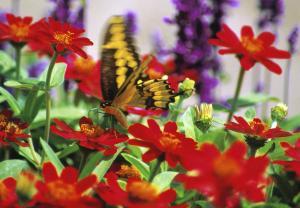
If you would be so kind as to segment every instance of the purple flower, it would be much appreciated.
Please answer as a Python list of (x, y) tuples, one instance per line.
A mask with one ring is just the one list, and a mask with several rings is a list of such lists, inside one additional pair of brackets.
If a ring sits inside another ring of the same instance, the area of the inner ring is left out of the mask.
[(30, 77), (39, 77), (42, 72), (44, 71), (48, 64), (49, 63), (45, 60), (41, 60), (31, 65), (28, 70), (28, 73)]
[[(213, 51), (211, 45), (208, 43), (211, 33), (208, 20), (210, 19), (212, 12), (211, 8), (206, 3), (204, 0), (173, 0), (177, 10), (176, 16), (173, 18), (178, 27), (177, 42), (173, 51), (175, 55), (176, 72), (181, 75), (185, 69), (195, 69), (198, 73), (199, 80), (196, 84), (196, 87), (202, 101), (205, 102), (211, 102), (213, 99), (212, 91), (217, 84), (216, 79), (209, 75), (209, 71), (212, 69)], [(172, 24), (173, 20), (168, 22)]]
[(133, 11), (129, 11), (125, 14), (127, 25), (128, 23), (129, 31), (129, 32), (134, 34), (135, 33), (136, 33), (138, 28), (137, 27), (137, 22), (136, 24), (137, 20), (136, 15)]
[(284, 14), (284, 0), (260, 0), (259, 2), (260, 16), (258, 21), (258, 25), (261, 29), (271, 25), (276, 25), (280, 24), (282, 18)]
[(293, 54), (297, 51), (297, 47), (299, 35), (299, 28), (297, 25), (296, 28), (295, 26), (289, 35), (288, 39), (289, 49), (290, 53)]

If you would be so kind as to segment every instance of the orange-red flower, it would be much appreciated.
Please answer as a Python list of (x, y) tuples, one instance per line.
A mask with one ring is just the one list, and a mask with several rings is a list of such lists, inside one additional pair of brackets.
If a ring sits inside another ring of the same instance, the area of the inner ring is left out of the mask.
[(38, 22), (35, 28), (36, 33), (38, 33), (37, 39), (41, 44), (45, 44), (54, 48), (57, 52), (61, 52), (72, 51), (85, 58), (87, 58), (87, 54), (81, 49), (85, 46), (92, 45), (94, 44), (87, 38), (81, 36), (85, 30), (76, 28), (67, 23), (62, 23), (57, 21), (50, 17), (48, 21), (44, 19)]
[(32, 23), (32, 17), (27, 16), (23, 18), (21, 17), (15, 16), (12, 14), (6, 14), (7, 24), (5, 23), (0, 23), (0, 41), (3, 40), (12, 41), (10, 42), (24, 44), (31, 40), (33, 36), (32, 31), (33, 24)]
[(184, 134), (177, 132), (177, 126), (175, 122), (170, 122), (166, 123), (163, 132), (155, 120), (149, 119), (148, 124), (149, 128), (139, 123), (134, 124), (128, 128), (128, 132), (138, 139), (132, 139), (128, 141), (129, 144), (149, 148), (149, 149), (142, 157), (143, 161), (148, 162), (157, 158), (162, 158), (166, 160), (170, 166), (174, 167), (177, 163), (181, 161), (181, 157), (183, 154), (187, 154), (196, 147), (196, 143), (192, 139), (186, 138)]
[(100, 151), (105, 155), (110, 155), (114, 154), (117, 150), (116, 144), (126, 141), (129, 138), (125, 135), (120, 134), (113, 130), (103, 130), (100, 126), (94, 125), (92, 120), (86, 117), (82, 117), (79, 121), (80, 131), (77, 131), (73, 129), (64, 122), (57, 119), (53, 120), (56, 125), (51, 126), (51, 132), (52, 132), (66, 139), (71, 139), (79, 141), (79, 145), (88, 149)]
[(242, 117), (238, 116), (233, 116), (236, 121), (236, 122), (231, 121), (225, 124), (226, 129), (245, 134), (248, 136), (252, 137), (256, 137), (264, 139), (273, 138), (284, 137), (291, 136), (292, 134), (283, 130), (279, 127), (271, 128), (265, 123), (258, 118), (254, 118), (252, 121), (248, 122)]
[(61, 174), (59, 175), (56, 170), (54, 166), (50, 163), (44, 164), (42, 172), (44, 180), (36, 182), (36, 187), (38, 192), (34, 195), (32, 203), (35, 207), (75, 207), (84, 208), (97, 207), (101, 207), (98, 201), (94, 198), (85, 193), (94, 186), (97, 181), (96, 175), (90, 175), (83, 179), (78, 180), (78, 173), (76, 169), (72, 167), (67, 167), (63, 169)]
[(291, 171), (295, 172), (298, 178), (300, 178), (300, 139), (298, 139), (295, 144), (296, 145), (292, 146), (288, 143), (286, 142), (282, 142), (280, 143), (281, 145), (285, 150), (285, 155), (293, 159), (293, 160), (290, 161), (280, 160), (275, 161), (274, 163), (284, 166), (284, 167), (287, 171)]
[(167, 191), (162, 192), (154, 185), (148, 182), (137, 179), (129, 179), (126, 186), (125, 190), (121, 189), (117, 181), (117, 177), (114, 173), (110, 172), (111, 173), (106, 174), (107, 183), (100, 183), (96, 189), (96, 191), (98, 194), (107, 204), (117, 206), (123, 206), (127, 208), (164, 208), (173, 207), (169, 204), (176, 199), (176, 192), (171, 189), (165, 190)]
[(243, 142), (235, 142), (226, 152), (222, 153), (217, 149), (215, 145), (206, 143), (202, 145), (198, 151), (191, 152), (190, 154), (186, 154), (183, 163), (183, 167), (189, 171), (185, 174), (181, 174), (176, 177), (177, 180), (183, 183), (186, 189), (194, 189), (206, 196), (213, 202), (216, 207), (240, 207), (239, 202), (241, 197), (245, 197), (247, 200), (255, 202), (264, 200), (265, 196), (262, 189), (266, 186), (268, 181), (264, 176), (266, 170), (269, 163), (269, 160), (265, 157), (261, 157), (245, 159), (247, 147)]
[(7, 146), (11, 142), (21, 146), (28, 146), (28, 143), (23, 139), (27, 139), (31, 136), (23, 132), (28, 126), (28, 124), (20, 121), (19, 119), (13, 117), (12, 115), (12, 111), (5, 109), (0, 112), (0, 145), (3, 146)]
[(0, 180), (0, 207), (7, 208), (15, 208), (20, 207), (17, 205), (18, 201), (18, 200), (16, 192), (16, 180), (10, 177), (3, 180)]
[(263, 32), (256, 37), (254, 36), (254, 32), (250, 26), (246, 26), (242, 27), (240, 40), (236, 35), (226, 24), (224, 24), (221, 31), (217, 33), (217, 39), (210, 39), (209, 42), (214, 45), (223, 47), (226, 49), (220, 49), (219, 52), (221, 54), (236, 54), (240, 61), (241, 66), (246, 70), (250, 69), (258, 62), (262, 64), (269, 70), (279, 75), (282, 71), (279, 65), (270, 60), (273, 59), (286, 59), (290, 58), (290, 54), (288, 51), (280, 50), (271, 45), (275, 42), (275, 36), (269, 32)]

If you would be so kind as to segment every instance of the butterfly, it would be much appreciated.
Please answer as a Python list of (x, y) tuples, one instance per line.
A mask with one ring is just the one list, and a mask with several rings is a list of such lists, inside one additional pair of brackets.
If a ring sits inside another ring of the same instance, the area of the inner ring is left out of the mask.
[(151, 59), (150, 58), (141, 63), (139, 55), (136, 50), (132, 33), (130, 32), (128, 24), (125, 17), (121, 16), (114, 16), (110, 18), (102, 46), (101, 59), (101, 72), (100, 74), (101, 88), (103, 100), (100, 105), (103, 111), (114, 116), (123, 127), (127, 128), (127, 121), (124, 112), (128, 106), (150, 109), (168, 109), (168, 104), (174, 102), (176, 95), (170, 87), (166, 79), (149, 79), (144, 73)]

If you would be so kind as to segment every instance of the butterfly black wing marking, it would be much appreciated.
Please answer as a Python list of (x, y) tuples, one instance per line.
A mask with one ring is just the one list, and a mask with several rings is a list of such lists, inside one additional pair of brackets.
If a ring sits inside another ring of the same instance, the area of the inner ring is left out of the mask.
[(109, 24), (102, 47), (101, 64), (101, 86), (103, 98), (106, 102), (112, 102), (117, 95), (122, 85), (124, 89), (124, 83), (133, 72), (135, 70), (139, 67), (140, 63), (139, 56), (136, 51), (133, 41), (132, 35), (129, 30), (124, 17), (120, 16), (114, 16), (109, 20)]

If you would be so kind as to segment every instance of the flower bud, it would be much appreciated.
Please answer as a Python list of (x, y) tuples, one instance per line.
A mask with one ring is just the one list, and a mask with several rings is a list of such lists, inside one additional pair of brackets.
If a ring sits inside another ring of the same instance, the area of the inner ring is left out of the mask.
[(186, 98), (191, 96), (194, 90), (195, 85), (195, 81), (188, 78), (184, 78), (186, 79), (181, 83), (180, 82), (179, 88), (179, 92), (182, 92), (184, 96), (185, 98), (186, 96)]
[(288, 111), (288, 107), (284, 103), (280, 103), (275, 106), (271, 108), (271, 117), (273, 121), (281, 121), (285, 119), (287, 115)]
[(203, 103), (199, 106), (195, 106), (196, 114), (196, 120), (195, 124), (202, 132), (206, 132), (210, 127), (212, 122), (213, 116), (213, 109), (212, 104)]

